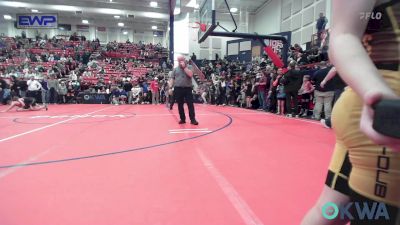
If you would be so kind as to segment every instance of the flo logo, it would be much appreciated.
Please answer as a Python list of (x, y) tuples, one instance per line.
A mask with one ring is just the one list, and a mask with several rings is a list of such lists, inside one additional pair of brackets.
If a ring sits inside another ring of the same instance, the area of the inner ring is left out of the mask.
[(366, 202), (351, 202), (347, 204), (343, 205), (337, 205), (331, 202), (327, 202), (322, 208), (322, 213), (323, 217), (329, 220), (332, 220), (338, 217), (342, 220), (382, 220), (380, 219), (389, 220), (389, 216), (388, 211), (384, 203), (377, 202), (373, 202), (371, 205)]
[(382, 13), (380, 12), (361, 12), (360, 15), (360, 19), (363, 20), (371, 20), (369, 19), (376, 20), (380, 20), (382, 17)]

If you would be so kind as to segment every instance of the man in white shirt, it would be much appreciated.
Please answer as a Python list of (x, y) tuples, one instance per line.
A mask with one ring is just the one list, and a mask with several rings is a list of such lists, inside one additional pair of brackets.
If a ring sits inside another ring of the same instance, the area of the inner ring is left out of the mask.
[(35, 80), (35, 77), (31, 75), (30, 80), (27, 81), (28, 89), (27, 93), (27, 97), (32, 97), (36, 99), (36, 101), (37, 103), (40, 98), (41, 100), (41, 92), (42, 86), (39, 81)]
[(141, 100), (142, 88), (136, 83), (134, 87), (131, 90), (132, 100), (132, 104), (140, 104), (141, 102)]

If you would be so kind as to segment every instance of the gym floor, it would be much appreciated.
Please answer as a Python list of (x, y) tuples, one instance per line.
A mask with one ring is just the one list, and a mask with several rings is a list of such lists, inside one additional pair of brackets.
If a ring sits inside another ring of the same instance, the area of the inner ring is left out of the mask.
[(334, 133), (314, 121), (283, 117), (267, 113), (237, 108), (202, 105), (195, 105), (199, 126), (178, 124), (177, 106), (171, 111), (163, 105), (50, 105), (48, 111), (0, 113), (0, 225), (85, 225), (89, 224), (102, 225), (116, 224), (121, 225), (145, 224), (198, 225), (242, 224), (289, 225), (298, 224), (309, 208), (315, 203), (323, 186), (328, 165), (334, 144)]

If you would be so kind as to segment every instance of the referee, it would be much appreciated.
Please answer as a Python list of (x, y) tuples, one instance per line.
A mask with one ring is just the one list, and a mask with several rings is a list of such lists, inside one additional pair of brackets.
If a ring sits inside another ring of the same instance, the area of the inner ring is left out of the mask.
[(190, 68), (188, 68), (187, 64), (183, 56), (179, 56), (177, 59), (179, 64), (177, 68), (174, 69), (170, 75), (169, 87), (174, 89), (174, 97), (177, 102), (180, 118), (179, 124), (186, 124), (186, 118), (183, 105), (184, 105), (185, 100), (188, 106), (189, 115), (192, 125), (199, 125), (195, 118), (195, 113), (193, 101), (192, 88), (192, 81), (193, 73)]

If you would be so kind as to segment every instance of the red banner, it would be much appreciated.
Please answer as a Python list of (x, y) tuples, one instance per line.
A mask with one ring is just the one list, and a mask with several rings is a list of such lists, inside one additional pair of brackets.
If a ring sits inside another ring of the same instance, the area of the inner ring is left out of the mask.
[(285, 65), (284, 64), (280, 58), (273, 49), (269, 46), (268, 46), (264, 48), (264, 50), (271, 59), (275, 66), (279, 68), (281, 68)]

